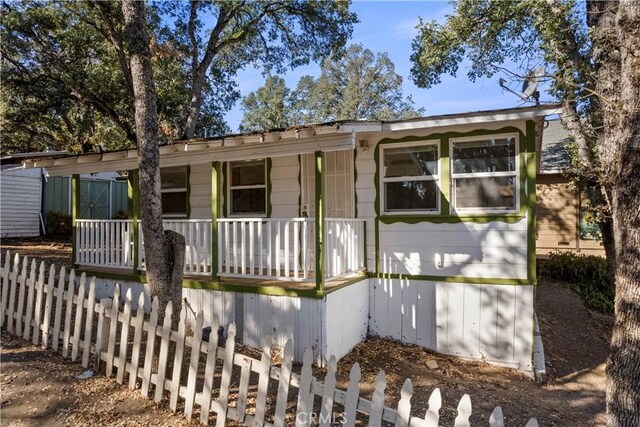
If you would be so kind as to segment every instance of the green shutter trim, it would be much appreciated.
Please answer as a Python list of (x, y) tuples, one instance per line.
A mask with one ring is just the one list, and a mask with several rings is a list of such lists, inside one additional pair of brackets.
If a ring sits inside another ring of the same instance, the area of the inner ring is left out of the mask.
[(230, 216), (230, 207), (228, 202), (229, 198), (229, 175), (228, 170), (230, 166), (230, 162), (221, 162), (222, 174), (222, 185), (221, 187), (223, 203), (222, 204), (222, 215), (225, 219)]
[(402, 279), (424, 281), (433, 281), (451, 283), (483, 284), (498, 285), (531, 285), (530, 281), (527, 279), (505, 278), (486, 278), (478, 277), (456, 276), (415, 275), (394, 273), (370, 273), (369, 277), (373, 278), (388, 279)]
[(72, 261), (74, 266), (76, 266), (77, 244), (76, 235), (77, 237), (77, 226), (76, 222), (79, 218), (80, 210), (80, 174), (73, 174), (71, 183), (72, 189), (71, 218), (72, 216)]
[(187, 164), (186, 177), (186, 189), (187, 187), (186, 196), (186, 215), (187, 219), (191, 219), (191, 191), (190, 182), (191, 166)]
[(266, 162), (266, 172), (267, 176), (266, 183), (266, 204), (267, 202), (266, 210), (266, 214), (267, 218), (271, 218), (272, 213), (271, 190), (272, 188), (271, 179), (272, 159), (267, 157)]
[(211, 196), (212, 194), (211, 205), (212, 235), (211, 234), (212, 254), (212, 277), (214, 281), (218, 279), (218, 272), (219, 268), (218, 261), (218, 253), (219, 249), (218, 244), (218, 223), (217, 221), (220, 216), (221, 176), (221, 170), (222, 166), (221, 162), (212, 162), (211, 187)]
[(320, 151), (316, 151), (314, 161), (315, 183), (315, 215), (316, 225), (315, 248), (316, 252), (315, 257), (315, 265), (316, 291), (321, 292), (324, 290), (324, 252), (323, 248), (324, 238), (324, 223), (325, 219), (324, 204), (324, 192), (325, 188), (323, 176), (325, 168), (325, 157), (324, 153)]
[(132, 226), (133, 248), (133, 273), (136, 274), (139, 270), (139, 265), (138, 265), (140, 249), (140, 239), (139, 237), (140, 229), (138, 221), (140, 208), (139, 187), (138, 178), (139, 180), (138, 169), (129, 171), (128, 178), (128, 193), (130, 217), (133, 221)]
[(527, 188), (527, 204), (528, 210), (527, 214), (528, 224), (527, 231), (528, 229), (527, 253), (528, 277), (531, 284), (537, 284), (536, 269), (536, 226), (537, 222), (536, 205), (537, 201), (536, 196), (536, 172), (537, 168), (536, 153), (536, 124), (532, 119), (526, 122), (527, 140), (527, 172), (526, 176)]

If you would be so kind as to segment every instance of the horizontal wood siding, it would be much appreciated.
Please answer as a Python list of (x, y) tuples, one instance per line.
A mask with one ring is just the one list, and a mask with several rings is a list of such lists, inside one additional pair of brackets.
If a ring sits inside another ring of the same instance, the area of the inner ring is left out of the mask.
[(300, 216), (299, 209), (300, 185), (298, 180), (299, 170), (299, 165), (298, 156), (286, 156), (272, 158), (271, 175), (270, 179), (271, 183), (271, 201), (272, 209), (271, 216), (275, 218), (283, 218), (296, 217)]
[(466, 222), (451, 224), (437, 224), (424, 222), (416, 224), (396, 223), (379, 225), (380, 267), (383, 273), (394, 273), (414, 275), (457, 276), (488, 278), (506, 278), (527, 279), (527, 223), (525, 218), (513, 224), (497, 221), (481, 224)]
[(191, 165), (190, 170), (189, 182), (190, 188), (190, 218), (195, 219), (211, 219), (211, 180), (212, 166), (208, 163)]
[(574, 185), (563, 175), (538, 175), (536, 187), (537, 199), (537, 221), (536, 246), (538, 254), (545, 255), (554, 250), (568, 250), (604, 256), (604, 252), (601, 242), (593, 240), (586, 240), (580, 239), (579, 226), (579, 201), (578, 193)]
[(0, 180), (0, 237), (23, 237), (40, 235), (40, 217), (42, 189), (40, 170), (26, 172), (21, 171), (2, 173)]
[(482, 285), (394, 279), (370, 279), (375, 283), (370, 299), (370, 333), (419, 345), (441, 353), (476, 359), (481, 359), (527, 371), (531, 370), (531, 354), (533, 342), (533, 286), (513, 285)]
[(366, 266), (369, 271), (375, 271), (375, 223), (376, 213), (374, 208), (376, 195), (375, 184), (375, 174), (376, 166), (373, 155), (375, 153), (373, 148), (362, 149), (358, 147), (355, 154), (356, 178), (355, 186), (356, 192), (356, 199), (357, 217), (366, 221)]

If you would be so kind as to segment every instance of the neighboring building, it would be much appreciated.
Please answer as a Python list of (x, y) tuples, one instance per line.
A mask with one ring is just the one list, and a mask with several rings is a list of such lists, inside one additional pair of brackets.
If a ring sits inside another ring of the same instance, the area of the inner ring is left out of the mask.
[[(269, 335), (280, 345), (293, 338), (295, 360), (300, 360), (304, 349), (311, 346), (320, 364), (331, 355), (341, 357), (369, 334), (392, 338), (443, 353), (484, 360), (529, 371), (532, 366), (536, 272), (535, 223), (536, 156), (546, 115), (558, 113), (557, 105), (445, 115), (391, 122), (345, 121), (251, 134), (187, 141), (159, 147), (165, 227), (178, 231), (186, 237), (184, 297), (193, 311), (204, 309), (207, 323), (216, 314), (224, 325), (235, 322), (244, 344), (260, 347)], [(105, 297), (117, 281), (139, 293), (143, 291), (145, 257), (138, 219), (137, 152), (133, 150), (25, 161), (26, 167), (46, 167), (51, 175), (73, 175), (74, 262), (84, 271), (102, 278), (99, 287)], [(130, 220), (90, 220), (81, 218), (79, 174), (129, 169)]]
[(562, 250), (568, 250), (581, 253), (604, 256), (604, 249), (599, 238), (599, 231), (596, 224), (591, 221), (591, 211), (587, 210), (588, 204), (584, 195), (580, 193), (564, 174), (570, 160), (565, 146), (572, 141), (569, 132), (565, 129), (560, 120), (552, 120), (547, 122), (548, 126), (544, 129), (542, 138), (540, 162), (536, 185), (537, 201), (537, 221), (536, 248), (538, 255), (546, 255), (553, 251)]
[(36, 237), (40, 235), (43, 223), (41, 213), (42, 181), (42, 171), (38, 169), (23, 169), (21, 165), (2, 164), (0, 175), (0, 237), (4, 238), (27, 237)]

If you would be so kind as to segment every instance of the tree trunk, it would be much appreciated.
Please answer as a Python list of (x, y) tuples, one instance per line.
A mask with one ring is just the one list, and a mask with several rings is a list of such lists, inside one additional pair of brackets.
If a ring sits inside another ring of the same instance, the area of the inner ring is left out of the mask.
[(135, 116), (138, 158), (141, 225), (144, 241), (146, 273), (152, 297), (157, 296), (159, 300), (161, 319), (167, 303), (173, 301), (174, 310), (172, 320), (172, 325), (177, 326), (180, 312), (185, 245), (184, 237), (172, 231), (164, 231), (162, 217), (158, 137), (159, 133), (156, 103), (156, 95), (150, 58), (149, 39), (147, 30), (145, 5), (144, 1), (126, 0), (121, 4), (124, 16), (126, 37), (129, 49), (133, 89), (135, 100)]
[(633, 0), (621, 0), (617, 14), (616, 25), (621, 67), (619, 104), (614, 119), (608, 122), (616, 124), (611, 136), (605, 140), (602, 148), (607, 155), (605, 167), (610, 172), (613, 179), (612, 194), (612, 208), (614, 231), (616, 239), (616, 280), (615, 321), (607, 370), (607, 407), (609, 426), (615, 427), (640, 426), (640, 190), (640, 3)]

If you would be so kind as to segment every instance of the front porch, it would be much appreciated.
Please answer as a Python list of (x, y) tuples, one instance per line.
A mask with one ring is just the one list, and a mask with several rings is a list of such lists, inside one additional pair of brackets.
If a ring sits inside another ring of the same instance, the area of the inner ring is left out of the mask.
[[(186, 246), (184, 272), (185, 278), (200, 281), (210, 280), (222, 283), (240, 283), (257, 287), (282, 287), (288, 289), (311, 289), (322, 290), (348, 283), (353, 277), (358, 277), (365, 267), (365, 223), (363, 219), (341, 218), (325, 218), (320, 227), (314, 218), (223, 218), (215, 220), (197, 219), (164, 220), (165, 229), (173, 230), (185, 236)], [(74, 263), (87, 270), (124, 275), (143, 275), (145, 268), (144, 242), (139, 220), (98, 220), (76, 219)]]

